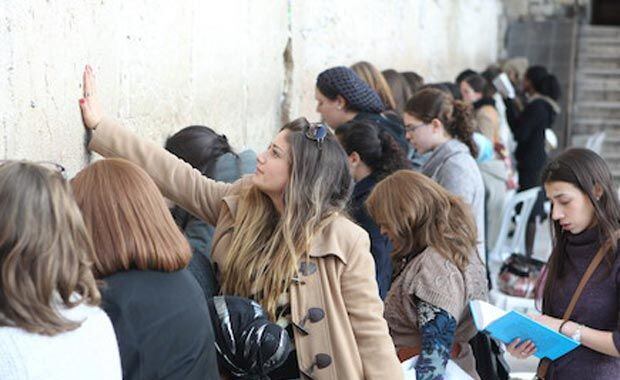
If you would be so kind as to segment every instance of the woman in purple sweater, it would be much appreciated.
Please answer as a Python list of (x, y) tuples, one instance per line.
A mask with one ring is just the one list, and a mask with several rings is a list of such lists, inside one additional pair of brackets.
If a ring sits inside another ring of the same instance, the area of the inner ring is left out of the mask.
[[(548, 272), (542, 288), (542, 314), (538, 321), (580, 342), (579, 347), (556, 360), (550, 365), (546, 379), (617, 379), (620, 374), (620, 330), (619, 323), (620, 301), (620, 262), (618, 241), (610, 238), (620, 227), (620, 206), (610, 171), (603, 159), (592, 151), (583, 149), (570, 149), (559, 156), (544, 169), (542, 177), (547, 197), (552, 201), (553, 239), (553, 251), (548, 263)], [(587, 283), (568, 322), (562, 323), (562, 318), (581, 278), (601, 245), (607, 241), (611, 241), (612, 247)], [(518, 338), (508, 346), (508, 350), (514, 357), (525, 358), (535, 353), (536, 348), (530, 341), (520, 342)]]

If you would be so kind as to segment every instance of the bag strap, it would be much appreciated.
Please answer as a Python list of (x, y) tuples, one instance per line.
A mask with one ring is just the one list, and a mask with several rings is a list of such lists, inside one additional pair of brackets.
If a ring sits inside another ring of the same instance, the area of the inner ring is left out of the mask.
[[(580, 297), (582, 292), (590, 278), (598, 267), (609, 250), (611, 246), (611, 241), (606, 241), (599, 249), (587, 268), (580, 281), (575, 291), (563, 316), (563, 321), (569, 320)], [(536, 379), (544, 380), (548, 370), (552, 361), (547, 358), (543, 358), (537, 368)], [(618, 230), (613, 233), (613, 239), (618, 240), (620, 234), (620, 230)]]
[(566, 310), (565, 311), (562, 319), (565, 321), (569, 320), (576, 305), (576, 304), (580, 297), (584, 288), (591, 277), (602, 261), (606, 254), (610, 248), (611, 244), (610, 242), (607, 242), (601, 246), (587, 268), (580, 281), (574, 293)]

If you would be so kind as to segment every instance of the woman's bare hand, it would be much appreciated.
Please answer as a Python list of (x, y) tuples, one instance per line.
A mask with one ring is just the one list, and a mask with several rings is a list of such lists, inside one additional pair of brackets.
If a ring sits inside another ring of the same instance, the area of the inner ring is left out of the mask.
[(103, 117), (103, 112), (97, 97), (95, 79), (94, 74), (90, 65), (86, 65), (83, 75), (83, 97), (79, 100), (84, 126), (89, 129), (95, 129)]
[(517, 338), (511, 343), (506, 347), (507, 351), (513, 356), (520, 359), (526, 359), (532, 355), (536, 352), (536, 348), (533, 342), (529, 340), (521, 343), (521, 339)]

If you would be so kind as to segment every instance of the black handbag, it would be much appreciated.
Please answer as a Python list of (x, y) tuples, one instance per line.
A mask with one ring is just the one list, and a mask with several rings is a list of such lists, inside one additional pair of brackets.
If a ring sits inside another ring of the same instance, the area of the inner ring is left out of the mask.
[(476, 364), (476, 371), (482, 380), (509, 380), (510, 368), (504, 357), (504, 351), (501, 344), (497, 340), (484, 333), (480, 332), (469, 341), (475, 358)]

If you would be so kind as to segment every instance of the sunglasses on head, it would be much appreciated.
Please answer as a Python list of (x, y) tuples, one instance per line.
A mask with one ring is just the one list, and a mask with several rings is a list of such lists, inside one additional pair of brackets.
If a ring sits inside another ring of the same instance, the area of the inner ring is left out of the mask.
[(317, 146), (319, 150), (322, 149), (322, 144), (328, 134), (328, 130), (326, 126), (322, 123), (310, 123), (305, 129), (304, 133), (305, 137), (313, 141), (317, 141)]
[[(66, 169), (61, 165), (57, 163), (50, 161), (23, 161), (25, 162), (29, 162), (43, 167), (52, 171), (58, 172), (60, 174), (64, 177), (66, 177)], [(16, 160), (0, 160), (0, 166), (10, 162), (14, 162)]]

